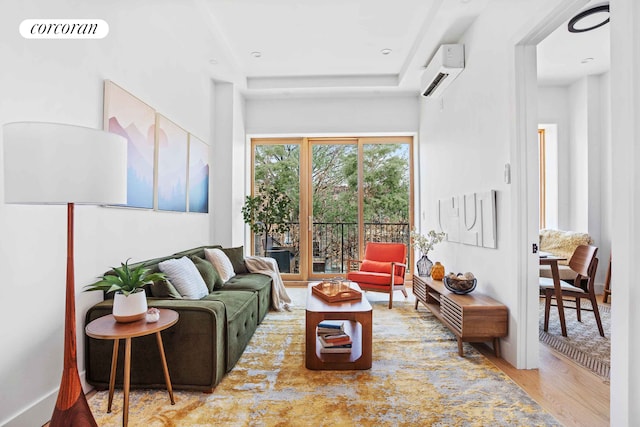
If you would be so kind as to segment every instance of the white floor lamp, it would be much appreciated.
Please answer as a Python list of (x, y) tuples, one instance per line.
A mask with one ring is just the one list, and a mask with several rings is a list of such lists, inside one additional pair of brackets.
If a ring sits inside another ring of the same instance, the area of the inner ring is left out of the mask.
[(73, 233), (73, 220), (74, 204), (126, 204), (127, 140), (118, 135), (94, 129), (55, 123), (27, 122), (6, 123), (3, 127), (5, 203), (14, 204), (67, 204), (67, 259), (63, 373), (59, 393), (50, 426), (96, 426), (82, 388), (77, 367)]

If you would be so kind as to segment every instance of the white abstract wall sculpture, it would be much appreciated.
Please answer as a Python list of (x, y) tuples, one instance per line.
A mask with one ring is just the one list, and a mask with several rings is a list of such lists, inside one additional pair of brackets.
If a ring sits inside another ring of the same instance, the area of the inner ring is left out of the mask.
[(460, 218), (458, 197), (454, 196), (447, 199), (439, 200), (438, 218), (439, 222), (440, 230), (446, 233), (446, 240), (452, 242), (459, 242)]
[(486, 192), (472, 193), (439, 200), (438, 217), (440, 229), (447, 234), (446, 240), (452, 242), (459, 242), (464, 244), (492, 248), (496, 248), (497, 244), (496, 233), (496, 193), (494, 189)]

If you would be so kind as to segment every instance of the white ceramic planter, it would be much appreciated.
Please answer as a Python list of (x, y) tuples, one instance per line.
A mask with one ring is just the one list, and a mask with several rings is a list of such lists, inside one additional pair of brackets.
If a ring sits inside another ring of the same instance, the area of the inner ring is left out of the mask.
[(116, 293), (114, 297), (113, 310), (113, 315), (116, 321), (122, 323), (128, 323), (143, 319), (146, 317), (147, 307), (147, 301), (144, 289), (126, 296), (121, 293)]

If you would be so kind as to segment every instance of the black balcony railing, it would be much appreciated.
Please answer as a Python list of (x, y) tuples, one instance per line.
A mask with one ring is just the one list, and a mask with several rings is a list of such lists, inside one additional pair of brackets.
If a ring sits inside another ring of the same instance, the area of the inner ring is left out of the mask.
[[(328, 273), (341, 274), (347, 271), (347, 260), (352, 259), (358, 259), (358, 227), (356, 223), (313, 223), (313, 239), (312, 252), (314, 273)], [(275, 258), (282, 273), (298, 273), (300, 262), (300, 228), (299, 223), (292, 223), (288, 233), (275, 234), (268, 240), (266, 255)], [(410, 254), (410, 228), (408, 223), (364, 223), (364, 242), (389, 242), (404, 243), (407, 247), (407, 253)], [(255, 254), (263, 254), (263, 238), (256, 237)]]

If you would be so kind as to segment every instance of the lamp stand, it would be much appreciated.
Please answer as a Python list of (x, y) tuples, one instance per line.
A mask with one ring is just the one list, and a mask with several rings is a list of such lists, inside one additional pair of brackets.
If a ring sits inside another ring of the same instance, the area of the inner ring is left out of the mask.
[(64, 362), (61, 383), (54, 411), (50, 423), (50, 427), (89, 426), (97, 426), (90, 409), (83, 391), (77, 367), (76, 325), (75, 302), (74, 257), (74, 227), (73, 223), (74, 211), (74, 203), (67, 203), (67, 259), (66, 282), (65, 324), (64, 337)]

